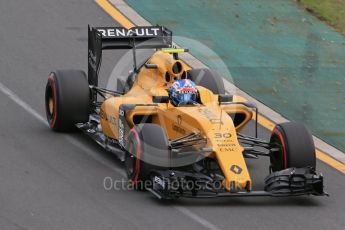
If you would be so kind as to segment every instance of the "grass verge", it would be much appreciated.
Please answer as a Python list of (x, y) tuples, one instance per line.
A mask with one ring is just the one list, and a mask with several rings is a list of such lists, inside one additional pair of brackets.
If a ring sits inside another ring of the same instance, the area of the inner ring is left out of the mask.
[(322, 20), (325, 21), (332, 26), (338, 31), (344, 34), (345, 34), (345, 0), (297, 0), (302, 6), (306, 8), (306, 10), (310, 12)]

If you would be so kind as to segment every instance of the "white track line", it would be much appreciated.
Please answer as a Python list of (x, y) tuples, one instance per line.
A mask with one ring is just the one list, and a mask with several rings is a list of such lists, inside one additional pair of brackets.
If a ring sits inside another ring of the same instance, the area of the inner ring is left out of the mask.
[[(126, 173), (122, 170), (114, 166), (104, 159), (98, 154), (95, 153), (88, 148), (81, 142), (77, 139), (71, 136), (66, 135), (65, 137), (71, 144), (80, 149), (94, 159), (100, 163), (113, 170), (121, 176), (126, 178)], [(11, 90), (4, 85), (0, 81), (0, 91), (6, 95), (17, 104), (25, 110), (39, 121), (45, 125), (47, 125), (47, 121), (43, 117), (20, 98)], [(193, 220), (200, 224), (207, 229), (216, 230), (220, 229), (208, 221), (194, 213), (188, 209), (180, 206), (174, 206), (174, 208), (180, 212), (184, 214)]]
[[(100, 163), (110, 168), (123, 177), (126, 177), (126, 173), (122, 170), (116, 167), (103, 158), (98, 154), (88, 148), (80, 141), (74, 137), (67, 135), (65, 137), (68, 142), (69, 142), (76, 147), (80, 149), (94, 159)], [(15, 93), (0, 82), (0, 91), (4, 93), (6, 95), (17, 104), (25, 110), (35, 118), (43, 124), (47, 126), (47, 122), (45, 118), (44, 118), (37, 112), (32, 108), (25, 102), (15, 94)]]
[[(81, 142), (75, 138), (70, 136), (65, 136), (68, 141), (73, 145), (81, 150), (102, 164), (113, 170), (121, 176), (126, 178), (126, 173), (122, 170), (114, 166), (107, 161), (103, 159), (100, 155), (95, 153), (88, 148)], [(20, 98), (11, 90), (4, 85), (0, 81), (0, 91), (6, 95), (17, 104), (25, 110), (39, 121), (45, 125), (47, 125), (47, 121), (43, 117)], [(207, 229), (216, 230), (220, 230), (217, 227), (203, 218), (192, 212), (186, 208), (179, 206), (172, 206), (177, 210), (184, 214), (195, 221), (199, 223)]]
[(83, 143), (75, 138), (74, 138), (70, 136), (66, 136), (66, 139), (72, 144), (80, 149), (84, 152), (85, 152), (90, 156), (102, 164), (106, 166), (114, 171), (124, 178), (127, 178), (127, 176), (123, 169), (116, 167), (107, 160), (101, 157), (100, 156), (100, 155), (95, 152), (91, 150)]
[(0, 88), (1, 92), (2, 92), (6, 95), (17, 104), (20, 106), (42, 123), (46, 125), (47, 125), (47, 121), (38, 113), (33, 109), (25, 102), (18, 97), (15, 93), (5, 86), (0, 82)]
[(188, 209), (184, 207), (176, 205), (172, 206), (177, 210), (184, 214), (190, 218), (197, 222), (203, 226), (207, 229), (214, 230), (221, 230), (213, 224), (208, 221), (202, 217), (201, 217)]

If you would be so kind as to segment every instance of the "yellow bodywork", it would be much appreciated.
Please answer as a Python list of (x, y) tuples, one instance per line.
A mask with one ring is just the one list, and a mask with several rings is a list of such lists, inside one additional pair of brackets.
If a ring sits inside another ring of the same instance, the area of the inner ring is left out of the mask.
[[(237, 190), (244, 190), (251, 191), (252, 187), (252, 183), (243, 155), (243, 148), (239, 143), (237, 137), (237, 133), (252, 117), (252, 111), (245, 106), (236, 104), (223, 105), (219, 105), (218, 100), (218, 95), (214, 95), (211, 91), (201, 86), (198, 86), (201, 104), (193, 106), (188, 106), (176, 107), (170, 103), (159, 103), (155, 106), (138, 106), (126, 114), (127, 123), (131, 127), (135, 125), (136, 117), (144, 115), (150, 115), (150, 122), (159, 124), (165, 129), (169, 139), (173, 139), (193, 132), (200, 133), (207, 138), (207, 143), (205, 147), (212, 148), (213, 152), (206, 157), (215, 157), (225, 177), (223, 184), (228, 191)], [(186, 72), (190, 67), (181, 60), (175, 60), (171, 54), (157, 50), (147, 62), (149, 64), (155, 64), (158, 68), (148, 68), (144, 65), (140, 70), (137, 76), (133, 86), (125, 95), (118, 97), (110, 97), (103, 102), (100, 114), (103, 133), (110, 138), (117, 140), (119, 136), (118, 132), (119, 109), (121, 104), (153, 104), (152, 96), (168, 96), (167, 90), (172, 84), (175, 78), (187, 77)], [(236, 115), (242, 117), (235, 125), (230, 115)], [(243, 97), (235, 96), (233, 101), (245, 101)], [(179, 65), (177, 69), (173, 69), (173, 65)]]

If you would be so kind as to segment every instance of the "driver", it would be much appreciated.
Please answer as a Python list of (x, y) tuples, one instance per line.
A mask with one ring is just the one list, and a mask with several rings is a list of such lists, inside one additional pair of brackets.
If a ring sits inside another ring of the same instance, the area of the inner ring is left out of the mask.
[(177, 106), (182, 105), (193, 104), (193, 105), (197, 104), (197, 98), (198, 92), (196, 86), (194, 82), (188, 79), (179, 79), (175, 80), (171, 87), (169, 91), (169, 96), (173, 105)]

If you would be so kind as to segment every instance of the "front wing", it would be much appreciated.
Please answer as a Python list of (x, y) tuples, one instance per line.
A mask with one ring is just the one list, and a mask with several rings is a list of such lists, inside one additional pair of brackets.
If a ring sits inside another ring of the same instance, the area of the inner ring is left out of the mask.
[(207, 176), (200, 173), (169, 170), (156, 170), (151, 178), (152, 183), (152, 187), (146, 189), (160, 199), (175, 199), (180, 197), (199, 198), (226, 197), (262, 196), (283, 197), (290, 196), (313, 195), (318, 196), (329, 195), (323, 191), (323, 176), (318, 174), (311, 168), (289, 168), (284, 170), (272, 173), (266, 177), (263, 191), (237, 191), (234, 189), (230, 192), (224, 189), (220, 180), (215, 180)]

